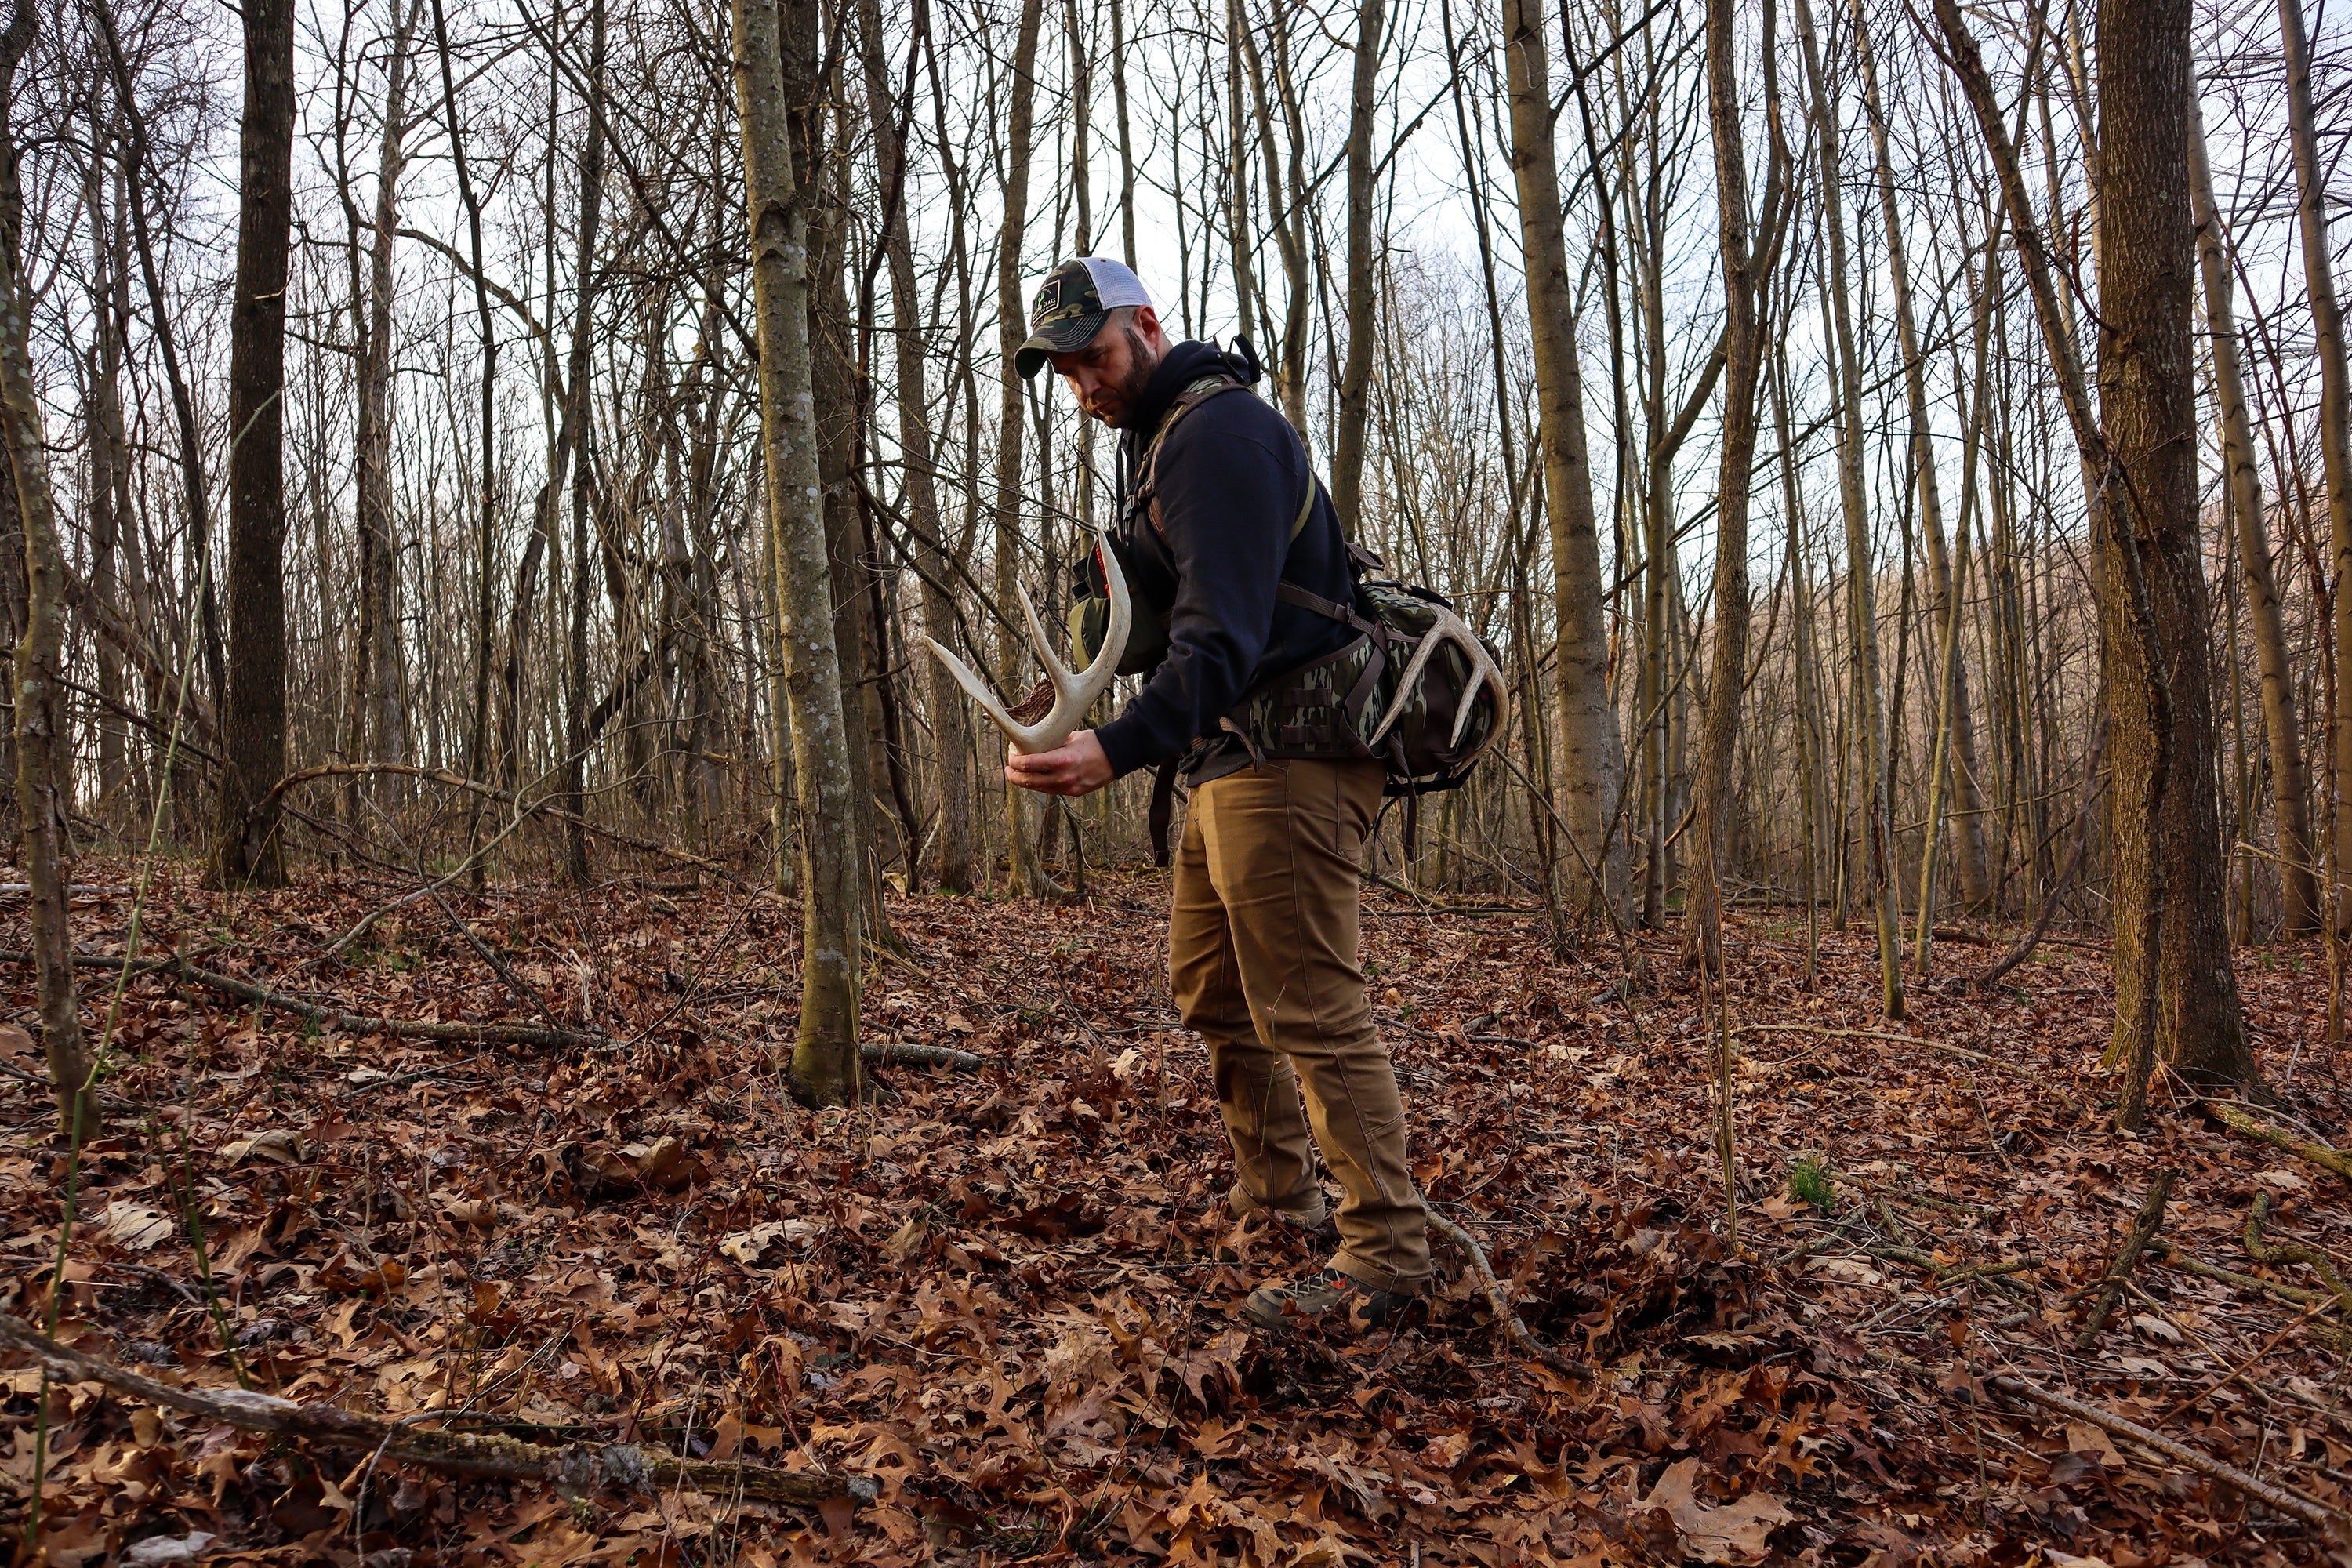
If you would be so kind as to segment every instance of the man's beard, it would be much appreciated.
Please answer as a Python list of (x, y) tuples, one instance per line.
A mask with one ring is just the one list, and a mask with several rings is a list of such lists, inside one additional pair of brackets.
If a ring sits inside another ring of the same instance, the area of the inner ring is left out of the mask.
[(1139, 333), (1130, 324), (1122, 329), (1130, 354), (1129, 370), (1118, 388), (1119, 405), (1117, 418), (1104, 421), (1117, 429), (1128, 427), (1132, 421), (1160, 363)]

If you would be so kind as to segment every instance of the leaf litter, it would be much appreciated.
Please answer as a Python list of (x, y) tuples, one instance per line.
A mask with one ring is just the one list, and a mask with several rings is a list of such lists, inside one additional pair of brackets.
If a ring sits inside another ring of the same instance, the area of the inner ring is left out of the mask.
[[(1538, 913), (1454, 912), (1379, 893), (1367, 904), (1367, 975), (1411, 1111), (1416, 1173), (1436, 1210), (1478, 1238), (1514, 1312), (1589, 1380), (1517, 1352), (1462, 1249), (1444, 1241), (1429, 1321), (1362, 1342), (1255, 1333), (1238, 1310), (1255, 1283), (1321, 1260), (1218, 1205), (1231, 1170), (1201, 1044), (1178, 1027), (1164, 990), (1164, 883), (1106, 875), (1085, 907), (893, 898), (898, 952), (868, 976), (867, 1039), (961, 1047), (986, 1059), (977, 1073), (887, 1067), (873, 1103), (813, 1113), (776, 1082), (795, 1012), (797, 911), (741, 891), (638, 882), (449, 898), (557, 1022), (626, 1048), (539, 1049), (338, 1035), (156, 972), (127, 985), (106, 1087), (126, 1101), (74, 1167), (76, 1226), (54, 1285), (63, 1342), (178, 1384), (251, 1388), (445, 1428), (871, 1478), (873, 1501), (818, 1510), (612, 1484), (559, 1491), (320, 1454), (19, 1370), (0, 1372), (0, 1526), (24, 1538), (44, 1413), (39, 1551), (66, 1568), (116, 1560), (366, 1563), (2243, 1563), (2342, 1561), (2343, 1542), (2106, 1427), (2147, 1429), (2340, 1519), (2352, 1481), (2351, 1324), (2318, 1265), (2256, 1260), (2243, 1237), (2256, 1194), (2273, 1258), (2352, 1257), (2344, 1180), (2227, 1127), (2175, 1084), (2140, 1138), (2113, 1132), (2098, 1059), (2113, 1014), (2103, 956), (2048, 948), (1991, 995), (1916, 983), (1906, 1023), (1876, 1018), (1874, 958), (1862, 933), (1824, 936), (1822, 983), (1804, 989), (1801, 925), (1755, 914), (1730, 931), (1729, 1008), (1737, 1037), (1738, 1244), (1726, 1232), (1708, 1019), (1666, 936), (1633, 945), (1646, 980), (1615, 993), (1616, 963), (1554, 958)], [(396, 909), (335, 960), (330, 941), (400, 889), (326, 873), (299, 891), (224, 899), (174, 881), (144, 910), (142, 951), (203, 950), (211, 969), (352, 1015), (485, 1024), (542, 1022), (449, 923)], [(0, 1079), (0, 1305), (37, 1323), (50, 1310), (67, 1167), (44, 1087)], [(2250, 952), (2241, 983), (2283, 1131), (2334, 1145), (2347, 1120), (2312, 954)], [(2184, 1172), (2162, 1229), (2088, 1349), (2074, 1342), (2156, 1170)], [(120, 896), (77, 911), (83, 951), (121, 954), (131, 911)], [(2073, 1422), (1991, 1390), (2020, 1378), (2105, 1413)], [(85, 970), (85, 1020), (103, 1025), (109, 977)]]

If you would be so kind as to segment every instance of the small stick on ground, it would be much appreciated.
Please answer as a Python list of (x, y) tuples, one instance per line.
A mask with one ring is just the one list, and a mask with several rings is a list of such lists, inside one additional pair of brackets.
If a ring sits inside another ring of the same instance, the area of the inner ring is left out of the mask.
[(2116, 1260), (2100, 1286), (2098, 1297), (2075, 1342), (2077, 1350), (2086, 1349), (2095, 1341), (2118, 1302), (2138, 1258), (2155, 1237), (2161, 1225), (2166, 1204), (2179, 1174), (2177, 1167), (2165, 1167), (2157, 1172), (2139, 1212), (2126, 1237)]
[(1465, 1228), (1430, 1209), (1426, 1215), (1428, 1226), (1464, 1248), (1479, 1278), (1490, 1307), (1513, 1344), (1526, 1355), (1563, 1376), (1583, 1383), (1594, 1383), (1598, 1375), (1591, 1366), (1569, 1360), (1542, 1343), (1511, 1310), (1483, 1247)]
[(710, 1497), (741, 1497), (809, 1506), (837, 1500), (871, 1501), (878, 1493), (868, 1478), (784, 1471), (739, 1463), (694, 1460), (629, 1446), (577, 1444), (558, 1449), (500, 1436), (465, 1434), (393, 1424), (324, 1404), (302, 1403), (249, 1390), (172, 1387), (58, 1344), (12, 1314), (0, 1313), (0, 1348), (31, 1355), (61, 1383), (97, 1383), (135, 1399), (247, 1430), (271, 1432), (347, 1451), (367, 1453), (448, 1473), (541, 1482), (575, 1492), (608, 1483), (635, 1489), (685, 1484)]

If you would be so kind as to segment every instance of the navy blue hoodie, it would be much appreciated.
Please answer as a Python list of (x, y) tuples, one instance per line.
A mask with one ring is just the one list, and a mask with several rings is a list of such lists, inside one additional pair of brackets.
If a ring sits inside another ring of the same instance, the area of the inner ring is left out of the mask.
[[(1356, 635), (1341, 623), (1276, 599), (1276, 584), (1284, 580), (1342, 605), (1352, 599), (1352, 576), (1339, 524), (1328, 495), (1318, 490), (1312, 515), (1294, 542), (1289, 536), (1313, 478), (1305, 447), (1286, 418), (1253, 391), (1232, 391), (1208, 399), (1185, 413), (1157, 457), (1156, 485), (1164, 538), (1144, 519), (1132, 531), (1139, 583), (1174, 583), (1169, 651), (1136, 698), (1097, 735), (1117, 775), (1181, 755), (1198, 737), (1220, 735), (1219, 721), (1265, 680), (1335, 653)], [(1191, 383), (1227, 363), (1214, 344), (1185, 341), (1168, 353), (1148, 384), (1122, 443), (1122, 502), (1134, 492), (1145, 451), (1175, 397)], [(1184, 775), (1195, 785), (1247, 765), (1247, 751), (1226, 733), (1187, 761)]]

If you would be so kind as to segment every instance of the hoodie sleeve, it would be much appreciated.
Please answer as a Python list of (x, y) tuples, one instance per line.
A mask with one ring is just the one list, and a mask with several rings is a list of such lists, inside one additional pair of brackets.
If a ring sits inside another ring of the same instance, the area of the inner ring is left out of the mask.
[(1233, 393), (1194, 409), (1163, 447), (1157, 468), (1160, 512), (1180, 585), (1169, 617), (1170, 650), (1126, 710), (1097, 733), (1116, 775), (1177, 756), (1241, 701), (1271, 637), (1279, 582), (1302, 485), (1292, 449), (1275, 447), (1238, 419), (1256, 400)]

